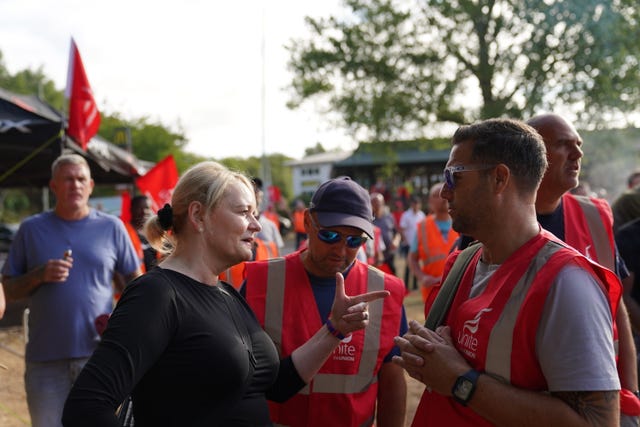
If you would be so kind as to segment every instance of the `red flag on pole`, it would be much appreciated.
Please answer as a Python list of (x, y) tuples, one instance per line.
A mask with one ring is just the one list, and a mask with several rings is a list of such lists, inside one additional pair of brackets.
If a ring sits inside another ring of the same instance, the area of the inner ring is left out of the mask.
[(165, 203), (170, 203), (172, 192), (178, 181), (178, 171), (174, 159), (172, 155), (168, 155), (151, 169), (144, 175), (136, 179), (136, 184), (141, 193), (152, 199), (152, 208), (154, 212), (163, 207)]
[(128, 190), (124, 190), (121, 194), (121, 212), (120, 216), (121, 220), (125, 223), (129, 223), (131, 219), (131, 195)]
[(90, 87), (80, 55), (74, 40), (72, 37), (71, 42), (66, 95), (69, 99), (69, 117), (68, 121), (67, 134), (75, 140), (81, 145), (82, 149), (86, 151), (89, 140), (97, 133), (100, 123), (100, 115)]

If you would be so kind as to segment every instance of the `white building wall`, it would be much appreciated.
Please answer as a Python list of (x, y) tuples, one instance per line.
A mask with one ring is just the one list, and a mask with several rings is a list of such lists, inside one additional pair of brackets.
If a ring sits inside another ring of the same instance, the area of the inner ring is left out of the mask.
[(310, 196), (317, 188), (321, 183), (331, 178), (333, 169), (333, 164), (346, 158), (351, 155), (351, 152), (338, 151), (340, 152), (334, 152), (322, 153), (306, 157), (299, 161), (292, 161), (285, 164), (292, 168), (292, 184), (294, 197), (300, 196), (306, 193)]

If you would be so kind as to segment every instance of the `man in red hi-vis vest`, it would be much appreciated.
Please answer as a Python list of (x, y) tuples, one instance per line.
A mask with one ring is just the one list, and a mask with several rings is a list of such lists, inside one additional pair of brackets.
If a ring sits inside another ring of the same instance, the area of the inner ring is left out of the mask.
[[(582, 155), (582, 139), (572, 124), (556, 114), (542, 114), (531, 119), (527, 122), (538, 131), (545, 143), (549, 167), (537, 192), (536, 205), (537, 218), (542, 227), (549, 231), (587, 257), (614, 272), (625, 282), (634, 280), (629, 275), (623, 260), (619, 256), (615, 244), (613, 230), (613, 216), (609, 204), (603, 199), (572, 195), (569, 190), (578, 186)], [(637, 427), (640, 414), (640, 401), (638, 397), (637, 356), (629, 318), (623, 298), (615, 320), (618, 334), (617, 341), (619, 351), (618, 370), (622, 389), (620, 397), (621, 417)]]
[(389, 290), (390, 297), (369, 304), (369, 324), (366, 329), (344, 336), (327, 325), (327, 331), (341, 340), (339, 346), (326, 361), (318, 373), (301, 391), (282, 404), (270, 403), (271, 418), (274, 424), (295, 427), (345, 427), (372, 426), (383, 427), (404, 425), (406, 401), (406, 383), (402, 369), (391, 362), (392, 356), (400, 353), (394, 344), (394, 337), (406, 330), (403, 303), (405, 288), (401, 280), (356, 259), (356, 254), (366, 240), (374, 237), (372, 211), (368, 192), (349, 177), (339, 177), (323, 183), (315, 192), (309, 208), (304, 211), (304, 226), (308, 236), (307, 247), (284, 257), (261, 262), (247, 262), (246, 267), (246, 281), (242, 291), (259, 321), (275, 343), (282, 357), (289, 355), (298, 345), (311, 337), (328, 319), (335, 290), (337, 273), (343, 273), (345, 290), (349, 295), (369, 290)]
[[(509, 119), (492, 119), (458, 128), (454, 135), (441, 196), (448, 199), (454, 230), (477, 238), (479, 243), (452, 255), (447, 263), (440, 292), (452, 295), (449, 305), (441, 303), (442, 298), (430, 299), (432, 313), (444, 313), (442, 323), (433, 325), (428, 317), (432, 330), (416, 322), (410, 322), (410, 333), (396, 340), (402, 351), (402, 356), (393, 361), (406, 368), (409, 374), (426, 385), (412, 425), (417, 426), (483, 427), (488, 426), (619, 426), (619, 386), (615, 358), (613, 322), (622, 293), (621, 283), (615, 274), (584, 256), (541, 227), (537, 221), (535, 208), (536, 192), (547, 166), (544, 143), (537, 131), (522, 122)], [(464, 256), (470, 260), (465, 266), (454, 264), (454, 260)]]
[(459, 235), (451, 226), (451, 218), (448, 212), (449, 206), (447, 200), (439, 196), (443, 183), (436, 183), (430, 189), (428, 202), (430, 214), (417, 224), (417, 230), (416, 237), (410, 246), (408, 259), (411, 271), (416, 277), (420, 286), (423, 302), (426, 302), (428, 296), (435, 284), (439, 283), (444, 269), (446, 260)]

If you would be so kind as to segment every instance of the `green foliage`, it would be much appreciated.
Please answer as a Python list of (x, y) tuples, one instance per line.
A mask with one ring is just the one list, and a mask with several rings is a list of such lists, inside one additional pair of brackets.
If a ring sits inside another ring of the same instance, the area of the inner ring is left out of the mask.
[(9, 223), (18, 223), (25, 217), (41, 211), (42, 202), (41, 199), (42, 195), (40, 189), (5, 189), (0, 192), (0, 222)]
[(304, 153), (306, 157), (314, 154), (318, 154), (326, 152), (325, 148), (322, 145), (322, 144), (318, 142), (314, 147), (310, 147), (306, 148)]
[[(290, 200), (293, 192), (292, 181), (292, 176), (291, 169), (284, 164), (292, 159), (281, 154), (270, 154), (267, 158), (271, 184), (279, 187), (283, 197)], [(217, 160), (221, 163), (231, 169), (243, 172), (251, 177), (260, 177), (266, 184), (269, 180), (263, 172), (263, 158), (254, 156), (246, 159), (234, 157)]]
[(187, 152), (183, 150), (188, 141), (182, 130), (175, 132), (160, 123), (151, 122), (147, 117), (143, 117), (130, 120), (124, 118), (118, 113), (109, 114), (103, 113), (100, 127), (99, 134), (108, 140), (121, 144), (125, 143), (127, 131), (129, 133), (132, 144), (132, 151), (138, 158), (157, 163), (168, 155), (173, 154), (178, 170), (182, 172), (192, 165), (206, 158)]
[(54, 82), (45, 76), (41, 67), (34, 71), (27, 69), (19, 71), (15, 75), (11, 75), (4, 64), (2, 53), (0, 51), (0, 87), (19, 94), (32, 95), (37, 95), (58, 110), (62, 110), (64, 105), (64, 96), (63, 92), (56, 89)]
[(311, 99), (327, 101), (328, 108), (323, 112), (338, 115), (343, 126), (354, 134), (370, 140), (387, 140), (422, 137), (427, 132), (445, 134), (442, 124), (459, 124), (485, 118), (505, 116), (526, 118), (541, 110), (561, 110), (575, 113), (579, 119), (577, 125), (586, 128), (610, 125), (612, 117), (629, 115), (637, 111), (640, 99), (639, 35), (640, 29), (637, 4), (631, 0), (499, 0), (485, 1), (463, 0), (344, 0), (344, 15), (318, 19), (306, 18), (311, 34), (307, 39), (292, 40), (288, 46), (290, 53), (289, 68), (293, 74), (290, 107), (294, 108)]

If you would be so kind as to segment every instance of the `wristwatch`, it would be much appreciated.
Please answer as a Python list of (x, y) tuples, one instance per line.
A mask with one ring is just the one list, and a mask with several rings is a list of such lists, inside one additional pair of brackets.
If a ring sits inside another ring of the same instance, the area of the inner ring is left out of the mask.
[(458, 377), (452, 389), (452, 397), (459, 403), (465, 407), (473, 395), (475, 390), (478, 378), (480, 376), (480, 372), (472, 369), (471, 370), (462, 375)]

